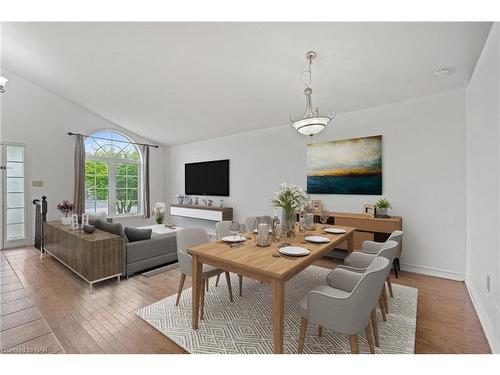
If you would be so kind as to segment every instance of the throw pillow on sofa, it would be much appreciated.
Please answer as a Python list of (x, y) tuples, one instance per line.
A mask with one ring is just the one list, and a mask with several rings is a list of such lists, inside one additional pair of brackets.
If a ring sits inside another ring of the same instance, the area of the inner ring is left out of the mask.
[(109, 223), (101, 220), (99, 229), (111, 233), (121, 236), (124, 240), (126, 242), (128, 242), (127, 236), (124, 233), (122, 225), (119, 223)]
[(97, 229), (101, 229), (101, 225), (103, 221), (102, 219), (93, 217), (89, 217), (89, 224), (94, 226)]
[(124, 231), (127, 238), (129, 242), (133, 242), (145, 240), (149, 240), (151, 237), (152, 233), (152, 229), (142, 229), (130, 227), (126, 227)]

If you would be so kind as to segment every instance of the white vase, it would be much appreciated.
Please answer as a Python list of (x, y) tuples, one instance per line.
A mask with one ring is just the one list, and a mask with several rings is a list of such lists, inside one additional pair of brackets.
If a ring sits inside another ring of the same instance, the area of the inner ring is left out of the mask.
[(70, 225), (71, 223), (71, 217), (61, 217), (61, 223), (64, 225)]

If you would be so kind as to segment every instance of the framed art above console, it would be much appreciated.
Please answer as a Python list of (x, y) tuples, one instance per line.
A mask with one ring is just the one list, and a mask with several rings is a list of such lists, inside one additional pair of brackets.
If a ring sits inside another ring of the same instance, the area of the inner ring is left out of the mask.
[(307, 193), (312, 194), (347, 194), (370, 195), (382, 195), (382, 135), (340, 140), (311, 144), (307, 145)]

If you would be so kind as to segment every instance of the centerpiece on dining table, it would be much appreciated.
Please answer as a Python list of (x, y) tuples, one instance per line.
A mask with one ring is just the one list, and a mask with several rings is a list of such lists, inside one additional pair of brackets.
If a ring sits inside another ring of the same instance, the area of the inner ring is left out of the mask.
[(282, 235), (289, 238), (294, 236), (295, 232), (295, 211), (308, 204), (310, 199), (306, 191), (304, 191), (302, 187), (294, 185), (288, 185), (284, 183), (279, 186), (279, 191), (275, 193), (275, 197), (272, 201), (274, 207), (278, 207), (282, 208)]

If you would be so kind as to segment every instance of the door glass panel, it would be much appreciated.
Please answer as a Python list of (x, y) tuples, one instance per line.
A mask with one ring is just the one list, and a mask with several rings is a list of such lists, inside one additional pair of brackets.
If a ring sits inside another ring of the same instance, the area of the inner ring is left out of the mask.
[(12, 162), (8, 161), (7, 164), (7, 177), (24, 177), (24, 167), (23, 163), (19, 162)]
[(24, 147), (11, 145), (5, 145), (6, 171), (5, 181), (6, 191), (4, 192), (6, 207), (4, 207), (5, 220), (4, 224), (6, 241), (21, 240), (25, 239), (25, 188), (24, 190), (25, 176), (24, 159), (25, 151)]
[(7, 192), (11, 193), (20, 192), (20, 193), (24, 192), (24, 178), (18, 177), (8, 177), (7, 180)]
[(7, 146), (7, 161), (25, 162), (24, 161), (24, 147), (16, 146)]
[(16, 209), (7, 209), (7, 224), (20, 224), (24, 223), (24, 208), (20, 208)]
[(7, 229), (7, 240), (11, 240), (22, 239), (24, 238), (24, 224), (13, 224), (9, 225), (10, 224), (6, 225)]
[(20, 208), (24, 207), (24, 193), (7, 193), (7, 208)]

